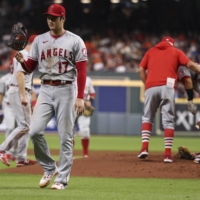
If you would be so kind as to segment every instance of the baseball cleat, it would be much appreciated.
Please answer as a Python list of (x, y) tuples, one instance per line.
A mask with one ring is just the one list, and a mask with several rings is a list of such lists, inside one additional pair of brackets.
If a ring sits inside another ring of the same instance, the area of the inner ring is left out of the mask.
[(65, 185), (61, 183), (54, 183), (51, 187), (51, 189), (57, 190), (61, 190), (66, 188), (67, 185)]
[(84, 158), (88, 158), (90, 156), (86, 154), (85, 153)]
[(200, 158), (195, 158), (194, 161), (194, 163), (199, 164), (200, 164)]
[(200, 129), (200, 121), (197, 122), (195, 127), (198, 129)]
[(16, 167), (30, 166), (33, 165), (37, 164), (37, 161), (33, 160), (30, 160), (26, 159), (28, 160), (18, 162), (16, 163)]
[(0, 151), (0, 159), (2, 163), (8, 166), (10, 166), (10, 164), (6, 156), (6, 153), (2, 151)]
[(49, 173), (45, 172), (42, 178), (39, 183), (40, 188), (43, 188), (49, 185), (50, 184), (53, 177), (58, 174), (57, 168), (56, 166), (55, 172), (52, 174), (47, 174)]
[(165, 155), (164, 158), (164, 163), (172, 163), (173, 161), (171, 157), (171, 155)]
[(148, 151), (144, 150), (145, 151), (141, 151), (139, 155), (137, 157), (142, 159), (146, 159), (144, 158), (148, 157)]
[(8, 153), (6, 153), (6, 157), (8, 161), (15, 161), (16, 159), (12, 154)]

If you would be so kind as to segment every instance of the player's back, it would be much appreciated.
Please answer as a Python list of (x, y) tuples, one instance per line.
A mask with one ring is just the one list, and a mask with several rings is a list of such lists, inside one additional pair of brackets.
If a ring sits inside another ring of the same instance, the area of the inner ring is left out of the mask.
[(180, 63), (184, 63), (184, 66), (189, 60), (184, 54), (184, 53), (166, 42), (161, 42), (156, 45), (150, 49), (148, 50), (140, 64), (140, 66), (141, 66), (148, 70), (148, 74), (146, 82), (146, 88), (154, 86), (165, 85), (166, 83), (167, 78), (172, 78), (176, 80), (177, 78), (177, 71), (180, 64)]

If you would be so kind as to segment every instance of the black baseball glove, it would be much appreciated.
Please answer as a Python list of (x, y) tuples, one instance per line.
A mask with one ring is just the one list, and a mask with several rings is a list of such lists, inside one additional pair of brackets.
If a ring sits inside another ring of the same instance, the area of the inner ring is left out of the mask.
[(195, 155), (189, 152), (191, 151), (187, 150), (189, 149), (183, 146), (179, 146), (181, 147), (178, 147), (178, 150), (177, 157), (183, 159), (190, 160), (194, 160), (195, 159)]
[(18, 22), (18, 23), (13, 25), (11, 32), (10, 38), (8, 42), (8, 46), (15, 50), (19, 51), (24, 49), (26, 47), (28, 40), (27, 30), (26, 29), (22, 23)]

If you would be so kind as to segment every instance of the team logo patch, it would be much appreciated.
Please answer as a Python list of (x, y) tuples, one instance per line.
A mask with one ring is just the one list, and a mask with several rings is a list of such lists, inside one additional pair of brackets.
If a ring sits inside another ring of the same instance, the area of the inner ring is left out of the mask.
[(88, 49), (84, 48), (82, 50), (83, 55), (86, 57), (87, 57), (87, 50)]
[(51, 6), (49, 10), (49, 12), (53, 12), (54, 8), (54, 6)]

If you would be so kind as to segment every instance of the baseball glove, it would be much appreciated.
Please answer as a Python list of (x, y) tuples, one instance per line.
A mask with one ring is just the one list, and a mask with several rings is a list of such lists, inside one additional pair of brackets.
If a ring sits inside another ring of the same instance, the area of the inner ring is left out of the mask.
[(22, 23), (18, 22), (18, 23), (13, 25), (11, 32), (10, 38), (8, 42), (8, 46), (15, 50), (19, 51), (24, 49), (26, 47), (28, 40), (27, 30), (26, 29)]
[(90, 115), (91, 117), (94, 111), (94, 107), (92, 106), (85, 106), (85, 107), (83, 115), (89, 117)]
[(179, 146), (181, 147), (178, 147), (178, 150), (177, 157), (183, 159), (190, 160), (194, 160), (195, 158), (195, 154), (190, 153), (190, 151), (188, 150), (189, 149), (183, 146)]

